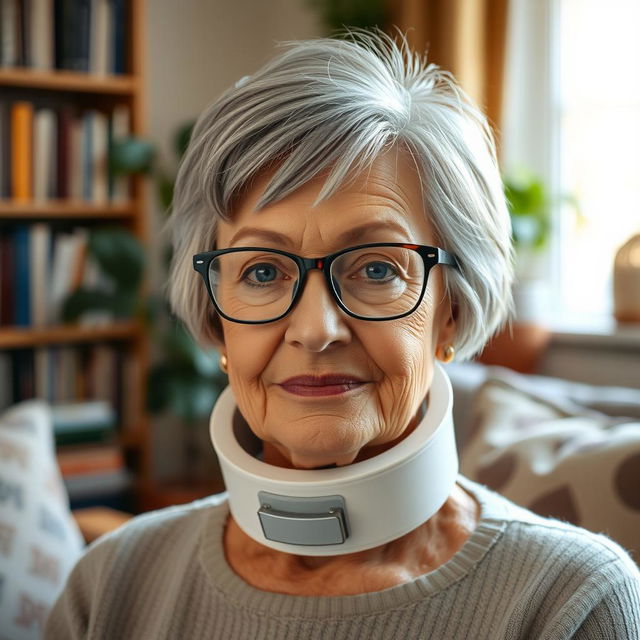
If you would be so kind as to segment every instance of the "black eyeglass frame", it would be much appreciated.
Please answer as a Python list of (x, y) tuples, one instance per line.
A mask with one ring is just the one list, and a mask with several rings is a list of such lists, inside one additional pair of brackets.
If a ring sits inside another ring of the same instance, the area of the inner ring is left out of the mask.
[[(289, 314), (296, 304), (305, 288), (308, 272), (315, 268), (322, 271), (333, 299), (346, 314), (357, 319), (369, 321), (388, 321), (405, 317), (413, 313), (422, 302), (431, 269), (438, 264), (447, 265), (459, 269), (458, 263), (454, 255), (440, 248), (431, 246), (406, 243), (378, 242), (349, 247), (323, 257), (311, 258), (306, 258), (281, 250), (268, 247), (236, 247), (211, 251), (197, 254), (193, 256), (193, 267), (202, 276), (210, 298), (218, 314), (229, 321), (244, 324), (265, 324), (277, 321)], [(340, 256), (354, 250), (378, 247), (399, 247), (409, 249), (419, 253), (423, 260), (425, 272), (421, 293), (414, 307), (408, 311), (398, 315), (381, 318), (362, 316), (351, 311), (343, 304), (331, 280), (330, 272), (331, 264)], [(289, 306), (281, 315), (267, 320), (249, 321), (236, 319), (229, 316), (221, 310), (216, 301), (211, 289), (208, 272), (210, 264), (217, 256), (241, 251), (266, 251), (289, 257), (297, 264), (300, 275), (300, 282)]]

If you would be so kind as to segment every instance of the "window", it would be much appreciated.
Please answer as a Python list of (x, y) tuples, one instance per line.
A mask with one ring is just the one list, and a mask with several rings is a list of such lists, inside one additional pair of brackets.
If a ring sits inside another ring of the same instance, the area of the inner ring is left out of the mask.
[[(635, 0), (541, 0), (513, 0), (512, 7), (506, 87), (503, 163), (505, 167), (524, 166), (544, 177), (553, 197), (553, 236), (545, 263), (544, 276), (545, 289), (537, 316), (548, 320), (576, 325), (595, 325), (612, 313), (612, 267), (616, 249), (635, 233), (640, 233), (640, 37), (640, 2)], [(562, 200), (567, 195), (575, 197), (579, 204), (578, 209)]]

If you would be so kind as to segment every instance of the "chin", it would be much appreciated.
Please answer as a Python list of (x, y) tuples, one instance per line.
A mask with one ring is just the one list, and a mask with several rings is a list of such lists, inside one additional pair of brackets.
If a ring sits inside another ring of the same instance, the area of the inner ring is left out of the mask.
[(316, 469), (338, 467), (348, 465), (353, 463), (358, 455), (359, 450), (342, 454), (326, 454), (289, 452), (288, 457), (293, 467), (301, 469)]

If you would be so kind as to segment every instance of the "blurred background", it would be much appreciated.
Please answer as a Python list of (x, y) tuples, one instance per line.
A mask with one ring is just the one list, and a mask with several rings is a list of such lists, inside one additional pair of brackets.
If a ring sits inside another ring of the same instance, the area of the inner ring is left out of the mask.
[(141, 511), (206, 495), (223, 488), (207, 432), (207, 417), (225, 380), (215, 354), (198, 349), (162, 302), (169, 248), (162, 232), (176, 171), (194, 119), (218, 94), (274, 56), (276, 42), (330, 35), (342, 26), (380, 27), (391, 33), (404, 32), (412, 46), (452, 73), (486, 112), (496, 134), (517, 252), (516, 321), (481, 354), (480, 361), (584, 382), (640, 387), (640, 38), (640, 3), (631, 0), (467, 0), (76, 0), (0, 0), (0, 410), (35, 397), (50, 405), (58, 459), (73, 506), (108, 505), (129, 511)]

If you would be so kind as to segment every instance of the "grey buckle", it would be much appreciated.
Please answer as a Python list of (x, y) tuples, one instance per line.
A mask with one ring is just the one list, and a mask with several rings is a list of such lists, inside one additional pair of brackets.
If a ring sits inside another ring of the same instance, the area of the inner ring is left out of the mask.
[(279, 495), (261, 491), (258, 495), (261, 506), (258, 513), (262, 529), (266, 538), (272, 541), (298, 545), (319, 546), (344, 543), (348, 536), (345, 502), (343, 496), (328, 496), (305, 498)]

